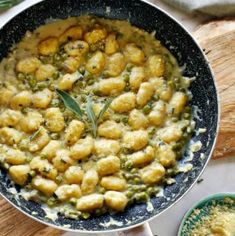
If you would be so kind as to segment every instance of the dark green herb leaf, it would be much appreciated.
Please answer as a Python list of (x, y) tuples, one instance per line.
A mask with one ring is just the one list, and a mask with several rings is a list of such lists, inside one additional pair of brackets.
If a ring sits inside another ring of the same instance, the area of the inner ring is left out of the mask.
[(112, 101), (112, 99), (110, 99), (106, 101), (105, 104), (99, 113), (97, 117), (97, 122), (101, 119), (102, 119), (103, 116), (105, 112), (106, 112), (110, 105)]
[(0, 9), (6, 9), (11, 7), (17, 4), (23, 0), (3, 0), (1, 1), (0, 2)]
[(86, 105), (86, 110), (89, 121), (90, 120), (92, 127), (93, 138), (94, 137), (96, 137), (97, 133), (97, 124), (96, 119), (97, 121), (93, 108), (93, 106), (91, 97), (88, 97)]
[(80, 119), (82, 119), (83, 113), (75, 99), (72, 97), (66, 92), (59, 89), (56, 89), (57, 94), (59, 95), (63, 102), (66, 107), (80, 117)]

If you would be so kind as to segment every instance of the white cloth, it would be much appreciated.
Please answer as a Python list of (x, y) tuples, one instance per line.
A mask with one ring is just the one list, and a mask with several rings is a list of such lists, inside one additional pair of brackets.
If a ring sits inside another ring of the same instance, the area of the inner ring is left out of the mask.
[(211, 15), (216, 16), (235, 16), (235, 0), (162, 0), (184, 11), (190, 12), (192, 13), (196, 12), (200, 12)]

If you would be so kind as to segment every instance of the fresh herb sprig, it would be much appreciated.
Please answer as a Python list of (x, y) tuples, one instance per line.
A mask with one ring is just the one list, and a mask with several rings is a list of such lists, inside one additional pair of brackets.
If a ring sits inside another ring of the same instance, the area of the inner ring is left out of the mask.
[(83, 112), (80, 107), (79, 105), (73, 97), (72, 97), (66, 92), (62, 90), (58, 89), (56, 89), (56, 91), (59, 96), (63, 102), (66, 108), (67, 108), (73, 112), (82, 120), (83, 120)]
[(21, 2), (23, 0), (4, 0), (0, 1), (0, 10), (5, 9), (11, 8), (13, 6)]
[(86, 122), (86, 120), (84, 118), (85, 112), (89, 121), (90, 128), (93, 136), (95, 139), (97, 136), (98, 124), (99, 122), (102, 118), (109, 107), (112, 101), (112, 99), (107, 100), (105, 103), (105, 104), (96, 117), (93, 107), (93, 102), (91, 97), (89, 96), (87, 97), (87, 101), (85, 111), (82, 110), (79, 105), (74, 98), (69, 95), (68, 93), (63, 91), (64, 90), (56, 89), (56, 91), (59, 96), (63, 102), (66, 108), (67, 108), (76, 114), (82, 121)]

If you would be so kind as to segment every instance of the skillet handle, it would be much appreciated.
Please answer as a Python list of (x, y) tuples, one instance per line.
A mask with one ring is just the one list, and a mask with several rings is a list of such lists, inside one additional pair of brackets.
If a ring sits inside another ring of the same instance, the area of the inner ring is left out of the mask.
[(153, 236), (153, 234), (150, 227), (148, 223), (147, 222), (139, 226), (125, 231), (121, 231), (117, 232), (117, 236)]

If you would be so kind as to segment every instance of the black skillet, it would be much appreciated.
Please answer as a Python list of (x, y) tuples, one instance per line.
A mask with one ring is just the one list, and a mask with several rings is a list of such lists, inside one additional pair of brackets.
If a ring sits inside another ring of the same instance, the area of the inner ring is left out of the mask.
[[(157, 37), (165, 47), (169, 49), (176, 58), (180, 66), (185, 66), (184, 75), (190, 77), (197, 77), (191, 86), (191, 91), (193, 95), (192, 106), (198, 106), (198, 118), (195, 118), (196, 124), (196, 129), (201, 128), (206, 128), (206, 132), (192, 137), (193, 141), (201, 140), (202, 146), (201, 150), (196, 153), (192, 161), (193, 167), (190, 172), (178, 174), (176, 178), (176, 183), (170, 186), (165, 187), (164, 192), (164, 197), (155, 197), (151, 199), (154, 209), (153, 211), (147, 211), (146, 204), (140, 204), (131, 206), (122, 213), (111, 216), (117, 223), (109, 224), (105, 224), (111, 220), (109, 214), (85, 220), (73, 220), (67, 219), (61, 216), (54, 222), (46, 218), (44, 211), (38, 203), (27, 201), (21, 198), (17, 200), (12, 193), (6, 191), (11, 187), (10, 182), (5, 171), (0, 170), (0, 194), (17, 208), (34, 219), (51, 226), (66, 230), (72, 230), (78, 232), (109, 232), (112, 230), (122, 230), (136, 226), (155, 217), (173, 205), (189, 190), (199, 177), (206, 165), (211, 155), (217, 134), (219, 114), (217, 92), (211, 71), (207, 61), (199, 47), (194, 40), (184, 28), (177, 22), (164, 12), (156, 7), (146, 2), (137, 0), (47, 0), (35, 5), (27, 9), (15, 17), (4, 26), (0, 31), (0, 60), (6, 56), (9, 51), (11, 46), (22, 38), (27, 30), (31, 31), (43, 24), (49, 19), (66, 18), (72, 16), (78, 16), (86, 14), (90, 14), (115, 19), (129, 20), (132, 24), (149, 32), (156, 31)], [(180, 162), (184, 161), (187, 156), (187, 148), (184, 157)], [(19, 186), (15, 187), (19, 192)], [(64, 225), (71, 226), (65, 228)]]

